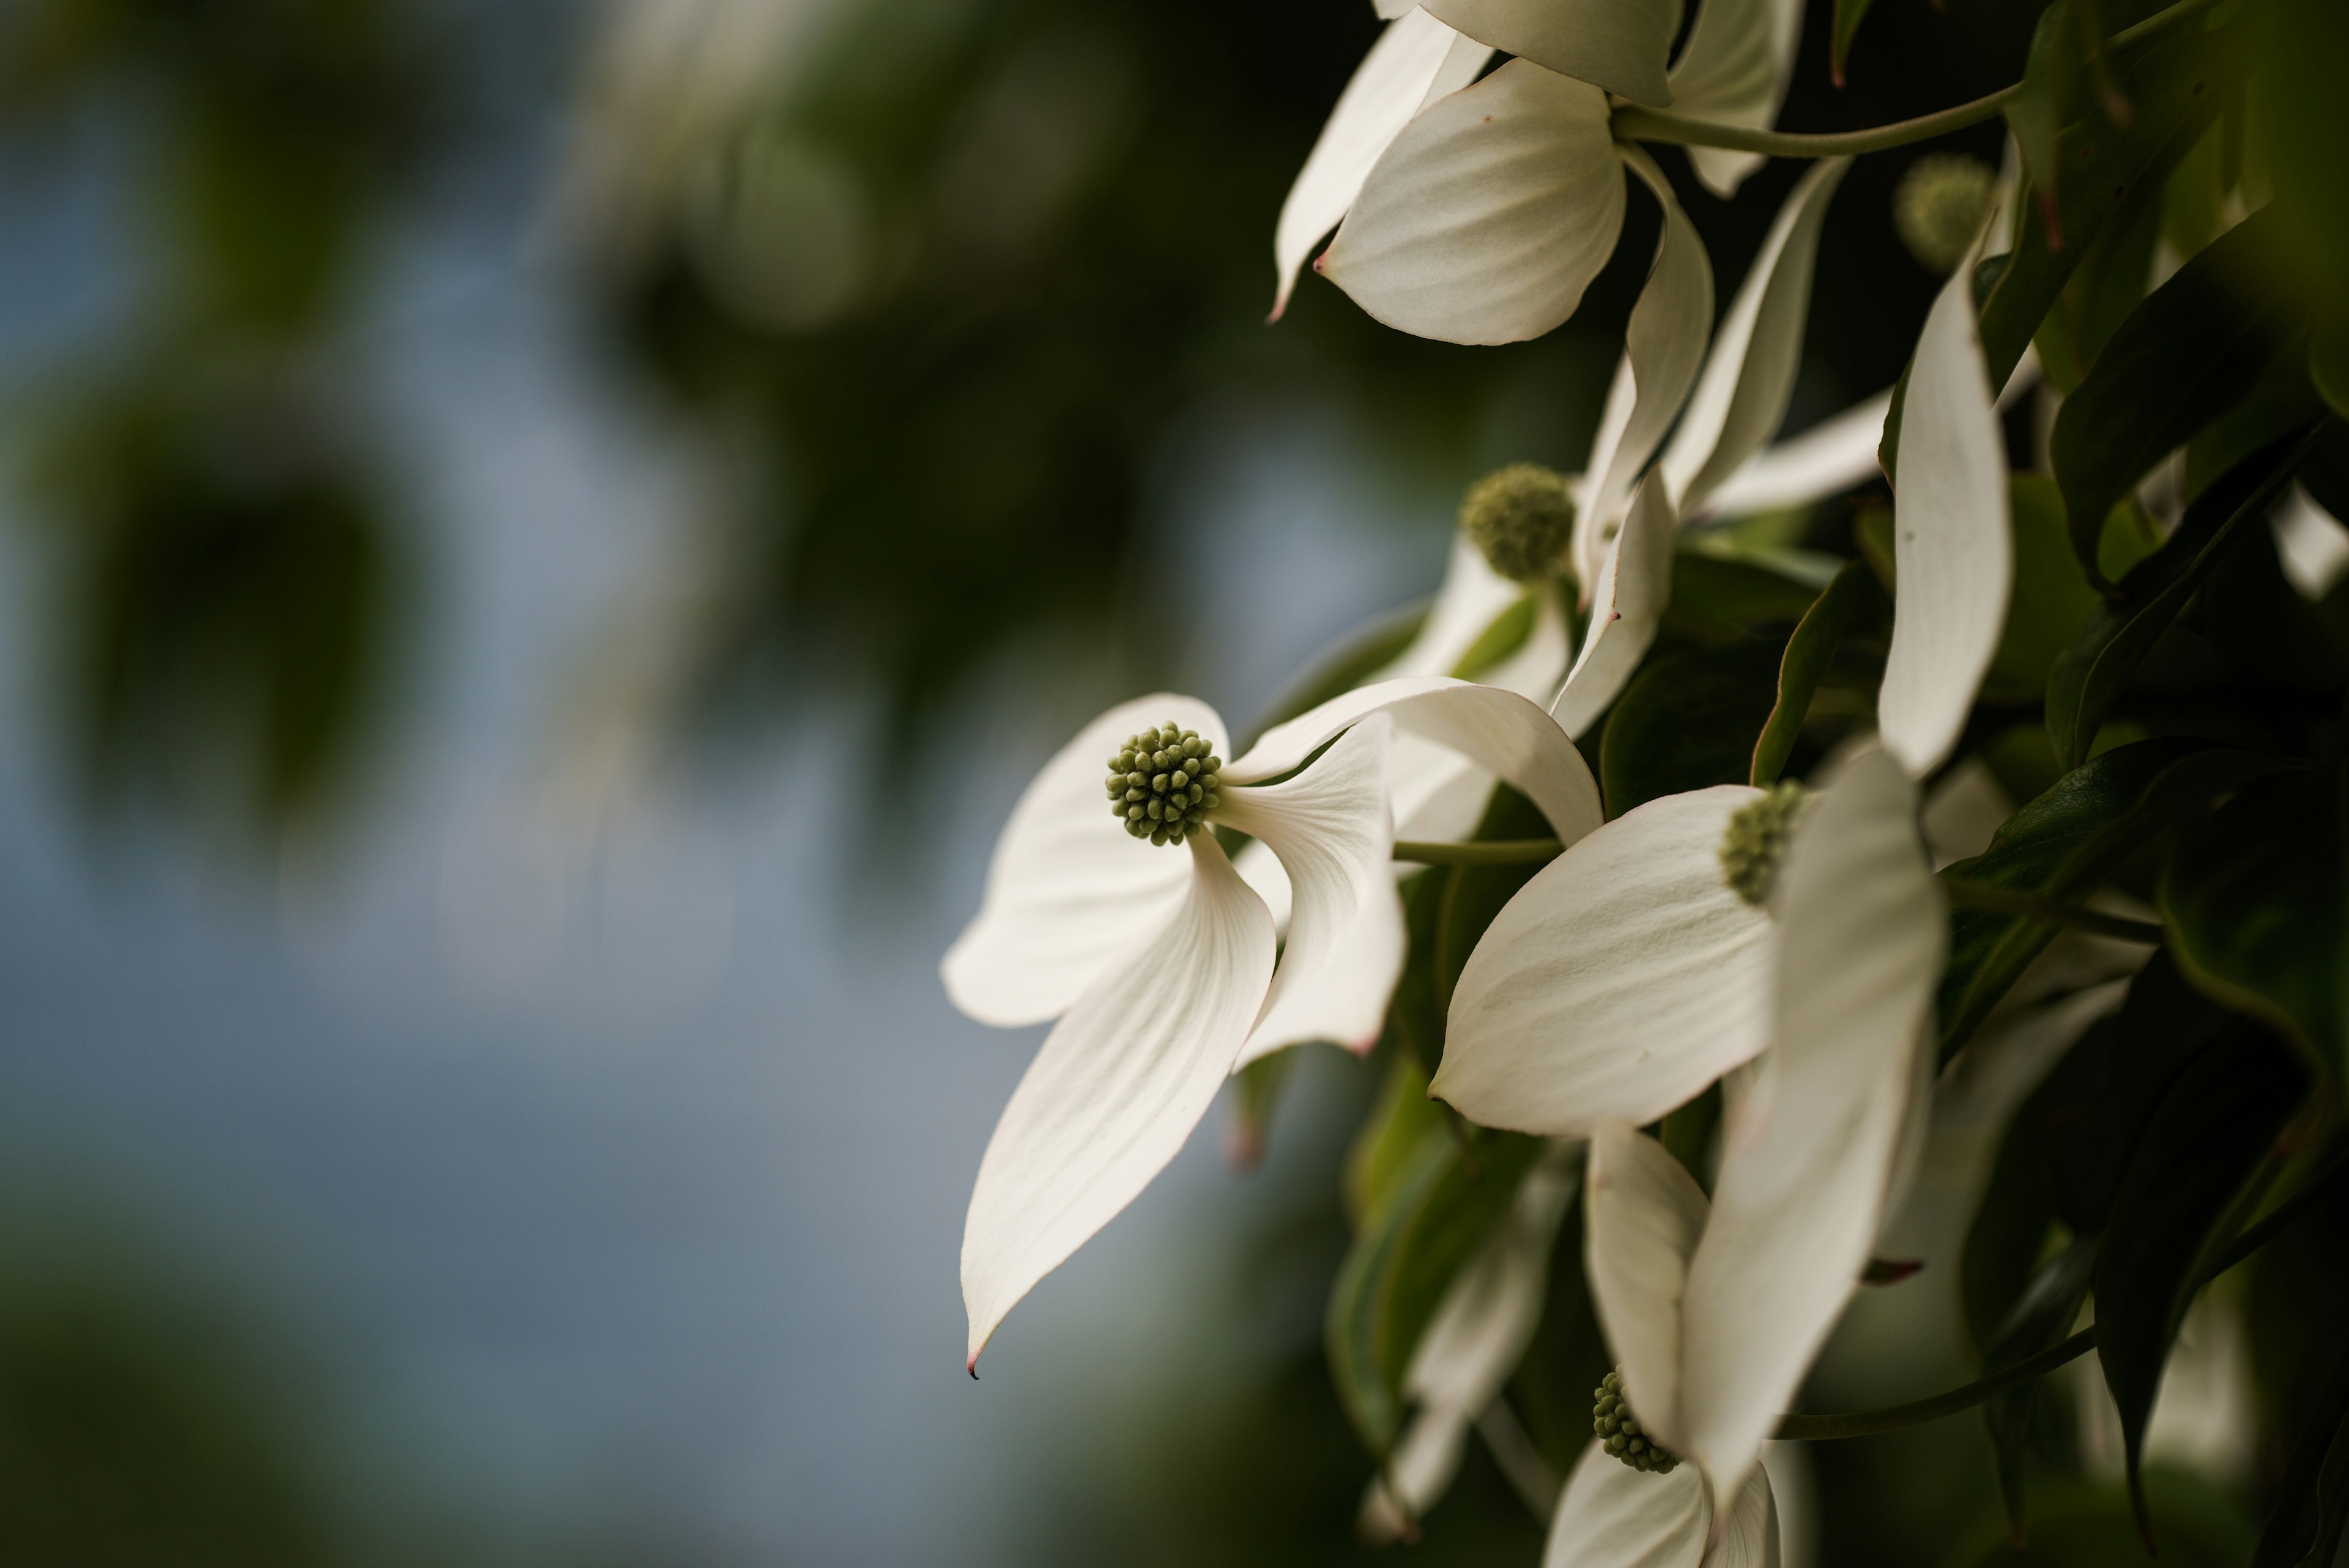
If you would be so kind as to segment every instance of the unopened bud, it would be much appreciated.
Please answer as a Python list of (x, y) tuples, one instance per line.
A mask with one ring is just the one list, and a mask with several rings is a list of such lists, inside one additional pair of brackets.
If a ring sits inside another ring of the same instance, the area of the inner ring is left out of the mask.
[(1659, 1447), (1623, 1401), (1619, 1373), (1611, 1370), (1594, 1392), (1594, 1433), (1604, 1451), (1638, 1471), (1666, 1474), (1677, 1467), (1678, 1458)]
[(1913, 162), (1895, 188), (1892, 203), (1895, 231), (1920, 264), (1937, 274), (1949, 274), (1962, 261), (1990, 209), (1994, 181), (1993, 171), (1979, 160), (1961, 154), (1930, 154)]
[(1486, 474), (1468, 489), (1459, 512), (1459, 523), (1496, 573), (1514, 581), (1532, 583), (1556, 576), (1566, 566), (1576, 515), (1566, 476), (1539, 464), (1519, 462)]

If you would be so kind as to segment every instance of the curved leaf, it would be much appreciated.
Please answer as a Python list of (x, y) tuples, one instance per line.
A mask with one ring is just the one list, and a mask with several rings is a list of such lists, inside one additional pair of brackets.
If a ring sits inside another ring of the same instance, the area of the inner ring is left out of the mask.
[(1775, 783), (1791, 755), (1806, 714), (1839, 644), (1861, 628), (1882, 626), (1889, 604), (1865, 561), (1847, 563), (1806, 612), (1789, 640), (1781, 662), (1776, 700), (1754, 747), (1748, 782), (1760, 788)]
[(1723, 784), (1744, 784), (1750, 773), (1754, 746), (1775, 705), (1775, 648), (1749, 645), (1688, 650), (1654, 661), (1634, 680), (1617, 702), (1602, 733), (1599, 770), (1609, 816), (1617, 817), (1651, 799)]

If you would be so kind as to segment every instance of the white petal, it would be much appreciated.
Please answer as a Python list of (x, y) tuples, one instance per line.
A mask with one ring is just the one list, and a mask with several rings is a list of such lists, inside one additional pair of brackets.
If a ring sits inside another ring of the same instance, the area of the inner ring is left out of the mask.
[(1373, 711), (1392, 711), (1398, 726), (1459, 751), (1524, 794), (1541, 810), (1563, 842), (1571, 844), (1604, 821), (1596, 784), (1572, 741), (1539, 706), (1515, 693), (1457, 680), (1427, 678), (1386, 681), (1349, 691), (1267, 732), (1249, 751), (1223, 769), (1224, 777), (1234, 784), (1271, 778), (1293, 770), (1326, 741)]
[(1757, 1465), (1740, 1490), (1735, 1504), (1729, 1516), (1721, 1540), (1713, 1544), (1704, 1559), (1703, 1568), (1779, 1568), (1781, 1558), (1780, 1529), (1772, 1485), (1766, 1471)]
[(1547, 707), (1566, 674), (1571, 651), (1563, 598), (1554, 581), (1536, 588), (1534, 619), (1524, 641), (1497, 663), (1473, 676), (1477, 683), (1522, 695)]
[(1525, 587), (1494, 571), (1475, 544), (1462, 532), (1455, 532), (1444, 579), (1417, 634), (1398, 656), (1377, 672), (1377, 680), (1420, 676), (1448, 677), (1495, 619), (1524, 598)]
[(2349, 530), (2311, 497), (2304, 488), (2296, 484), (2272, 520), (2282, 571), (2297, 591), (2311, 601), (2321, 601), (2349, 569)]
[(1392, 20), (1402, 17), (1413, 7), (1413, 0), (1372, 0), (1373, 10), (1381, 19)]
[(1044, 1021), (1065, 1011), (1137, 931), (1167, 919), (1185, 895), (1194, 876), (1185, 857), (1129, 836), (1109, 810), (1104, 787), (1108, 759), (1138, 730), (1171, 721), (1196, 732), (1222, 751), (1225, 730), (1216, 711), (1194, 699), (1163, 693), (1120, 704), (1091, 722), (1039, 773), (1017, 803), (993, 850), (980, 910), (946, 954), (940, 971), (957, 1008), (980, 1022), (1009, 1027)]
[(1239, 1057), (1241, 1064), (1288, 1044), (1324, 1039), (1360, 1053), (1375, 1044), (1407, 945), (1403, 912), (1392, 873), (1392, 814), (1388, 790), (1388, 758), (1393, 722), (1385, 713), (1372, 713), (1348, 731), (1320, 757), (1293, 779), (1273, 785), (1224, 788), (1215, 821), (1262, 840), (1278, 857), (1290, 882), (1292, 904), (1285, 948), (1260, 1020)]
[(1661, 1144), (1621, 1122), (1608, 1121), (1593, 1130), (1586, 1177), (1586, 1268), (1595, 1308), (1620, 1375), (1626, 1402), (1640, 1423), (1671, 1451), (1685, 1452), (1682, 1412), (1692, 1394), (1683, 1386), (1684, 1308), (1692, 1256), (1701, 1245), (1709, 1206), (1701, 1187)]
[(1520, 59), (1508, 62), (1475, 86), (1430, 105), (1402, 131), (1371, 173), (1319, 268), (1379, 321), (1415, 335), (1462, 343), (1497, 344), (1538, 337), (1568, 320), (1613, 251), (1624, 212), (1623, 179), (1610, 136), (1608, 99), (1598, 88)]
[(1615, 700), (1651, 645), (1669, 598), (1677, 522), (1662, 476), (1653, 471), (1642, 483), (1619, 534), (1608, 545), (1593, 596), (1593, 608), (1582, 651), (1551, 708), (1553, 716), (1570, 736), (1581, 737)]
[(1742, 1482), (1856, 1284), (1884, 1209), (1885, 1189), (1911, 1091), (1914, 1045), (1929, 1015), (1945, 936), (1940, 900), (1915, 831), (1915, 788), (1887, 752), (1870, 746), (1845, 763), (1804, 814), (1780, 874), (1774, 1042), (1751, 1090), (1724, 1121), (1723, 1153), (1711, 1221), (1691, 1265), (1684, 1317), (1683, 1453), (1704, 1468), (1720, 1502)]
[(1702, 510), (1709, 516), (1732, 517), (1812, 504), (1873, 480), (1880, 473), (1878, 450), (1892, 393), (1888, 389), (1795, 436), (1757, 452), (1705, 498)]
[(1636, 483), (1679, 414), (1702, 363), (1713, 314), (1713, 281), (1703, 243), (1673, 195), (1669, 182), (1644, 151), (1628, 142), (1619, 147), (1627, 167), (1649, 187), (1661, 205), (1663, 217), (1654, 264), (1628, 324), (1624, 362), (1637, 396), (1632, 410), (1616, 431), (1602, 419), (1602, 429), (1614, 437), (1602, 457), (1595, 443), (1591, 465), (1597, 483), (1576, 517), (1576, 563), (1588, 597), (1609, 537), (1620, 523)]
[(1662, 1475), (1638, 1472), (1609, 1456), (1595, 1441), (1588, 1446), (1567, 1483), (1550, 1527), (1542, 1568), (1700, 1568), (1711, 1527), (1713, 1510), (1701, 1476), (1688, 1464)]
[(1717, 853), (1730, 815), (1759, 792), (1726, 785), (1651, 800), (1584, 838), (1543, 869), (1503, 908), (1468, 959), (1450, 1003), (1444, 1054), (1430, 1091), (1482, 1126), (1578, 1137), (1606, 1118), (1644, 1125), (1687, 1100), (1767, 1044), (1772, 920), (1725, 886)]
[(1774, 433), (1783, 417), (1800, 360), (1819, 237), (1826, 210), (1850, 162), (1847, 158), (1819, 161), (1791, 190), (1722, 324), (1686, 411), (1661, 460), (1677, 505), (1685, 514), (1700, 509), (1713, 488), (1731, 474)]
[(1273, 971), (1275, 943), (1269, 917), (1207, 834), (1186, 841), (1191, 892), (1143, 945), (1133, 946), (1088, 989), (1049, 1035), (1001, 1116), (981, 1163), (967, 1218), (961, 1267), (971, 1364), (1005, 1315), (1035, 1284), (1132, 1201), (1179, 1149), (1215, 1098), (1259, 1011)]
[[(1710, 123), (1764, 130), (1775, 123), (1792, 73), (1803, 20), (1803, 0), (1705, 0), (1685, 46), (1669, 75), (1676, 115)], [(1745, 177), (1765, 161), (1762, 155), (1723, 149), (1690, 148), (1690, 161), (1701, 182), (1717, 196), (1732, 197)]]
[(1259, 841), (1250, 841), (1232, 857), (1236, 870), (1265, 903), (1277, 932), (1285, 935), (1291, 914), (1292, 889), (1286, 871), (1269, 846)]
[(1679, 0), (1422, 0), (1428, 9), (1461, 32), (1547, 69), (1602, 88), (1650, 107), (1664, 108), (1673, 102), (1665, 70), (1669, 49), (1679, 18)]
[(1971, 267), (1958, 269), (1930, 311), (1912, 364), (1899, 438), (1894, 523), (1897, 582), (1893, 631), (1878, 704), (1883, 743), (1917, 776), (1934, 770), (1955, 745), (2002, 633), (2013, 572), (2005, 445), (1995, 411), (1971, 297)]
[(1299, 270), (1320, 239), (1342, 219), (1375, 162), (1412, 117), (1433, 98), (1467, 84), (1493, 52), (1488, 47), (1472, 42), (1414, 6), (1384, 29), (1345, 88), (1284, 202), (1276, 227), (1275, 243), (1278, 290), (1272, 316), (1277, 320), (1284, 310)]
[(1459, 1469), (1473, 1417), (1449, 1407), (1423, 1409), (1414, 1417), (1388, 1459), (1383, 1474), (1374, 1476), (1367, 1487), (1358, 1519), (1361, 1533), (1373, 1544), (1387, 1545), (1407, 1537), (1418, 1519), (1446, 1491)]

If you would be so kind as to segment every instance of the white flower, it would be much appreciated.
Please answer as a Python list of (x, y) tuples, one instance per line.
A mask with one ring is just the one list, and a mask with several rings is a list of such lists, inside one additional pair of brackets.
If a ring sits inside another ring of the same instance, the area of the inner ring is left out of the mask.
[(1713, 1498), (1702, 1477), (1690, 1465), (1661, 1474), (1642, 1473), (1620, 1463), (1594, 1441), (1584, 1451), (1564, 1489), (1551, 1523), (1542, 1568), (1780, 1568), (1780, 1541), (1775, 1504), (1768, 1477), (1758, 1466), (1743, 1485), (1715, 1542)]
[[(981, 1164), (967, 1222), (962, 1267), (971, 1360), (1024, 1293), (1128, 1203), (1178, 1150), (1243, 1053), (1307, 1039), (1333, 1039), (1359, 1050), (1373, 1044), (1403, 956), (1404, 932), (1392, 876), (1388, 749), (1396, 728), (1438, 740), (1523, 789), (1568, 842), (1599, 822), (1597, 789), (1573, 745), (1538, 706), (1513, 693), (1452, 680), (1423, 678), (1351, 691), (1268, 732), (1247, 754), (1217, 767), (1226, 732), (1211, 708), (1167, 694), (1123, 704), (1096, 720), (1048, 763), (1021, 796), (995, 848), (981, 909), (941, 966), (949, 996), (969, 1016), (1006, 1026), (1059, 1018), (1002, 1116)], [(1257, 837), (1278, 857), (1295, 894), (1286, 944), (1278, 956), (1272, 918), (1199, 820)], [(1133, 755), (1137, 805), (1184, 799), (1178, 843), (1133, 836), (1104, 793), (1105, 759)], [(1164, 755), (1163, 723), (1197, 735), (1195, 756)]]

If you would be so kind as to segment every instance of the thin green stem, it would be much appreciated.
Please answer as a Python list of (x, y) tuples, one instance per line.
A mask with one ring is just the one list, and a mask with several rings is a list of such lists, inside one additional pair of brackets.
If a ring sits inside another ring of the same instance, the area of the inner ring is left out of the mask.
[(1486, 866), (1543, 863), (1554, 858), (1562, 851), (1559, 840), (1551, 838), (1465, 842), (1395, 841), (1392, 857), (1397, 861), (1421, 864)]
[[(1633, 106), (1618, 109), (1613, 118), (1614, 134), (1624, 140), (1736, 150), (1789, 158), (1824, 158), (1876, 152), (1943, 136), (1997, 117), (2023, 87), (2020, 82), (1967, 103), (1903, 121), (1853, 131), (1828, 133), (1792, 133), (1710, 123)], [(2130, 48), (2215, 4), (2218, 0), (2178, 0), (2174, 5), (2106, 40), (2107, 50)]]
[(1951, 903), (1960, 908), (2017, 917), (2048, 924), (2063, 925), (2120, 940), (2158, 946), (2166, 938), (2159, 923), (2135, 920), (2044, 898), (2027, 891), (1968, 878), (1943, 876), (1940, 880)]

